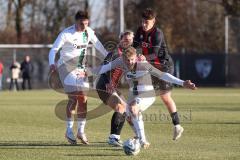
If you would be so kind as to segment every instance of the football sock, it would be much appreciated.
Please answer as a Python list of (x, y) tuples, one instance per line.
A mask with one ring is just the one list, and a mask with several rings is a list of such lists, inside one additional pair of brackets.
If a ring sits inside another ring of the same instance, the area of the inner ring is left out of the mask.
[(67, 126), (67, 130), (70, 130), (68, 129), (72, 130), (74, 122), (72, 119), (73, 118), (67, 118), (66, 124)]
[[(140, 136), (137, 131), (133, 124), (131, 124), (129, 123), (130, 126), (134, 132), (137, 138), (140, 138)], [(133, 122), (132, 121), (132, 123), (133, 123)]]
[(138, 117), (133, 117), (133, 122), (134, 126), (136, 129), (138, 133), (139, 136), (140, 134), (140, 140), (144, 142), (146, 141), (145, 133), (144, 128), (144, 124), (141, 113)]
[(126, 113), (122, 113), (124, 114), (121, 114), (120, 121), (117, 134), (119, 134), (120, 135), (124, 124), (125, 122), (126, 117)]
[(78, 125), (78, 133), (83, 134), (84, 132), (85, 127), (86, 123), (86, 118), (79, 118), (77, 119)]
[(171, 112), (172, 123), (175, 125), (179, 125), (180, 123), (179, 117), (177, 112), (173, 112), (172, 114)]
[(111, 120), (111, 134), (121, 135), (120, 134), (125, 121), (125, 114), (126, 113), (122, 114), (118, 112), (114, 112), (114, 113)]

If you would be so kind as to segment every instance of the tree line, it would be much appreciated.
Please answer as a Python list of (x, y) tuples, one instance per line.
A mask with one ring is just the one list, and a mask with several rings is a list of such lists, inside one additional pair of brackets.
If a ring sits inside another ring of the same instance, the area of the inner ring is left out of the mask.
[[(224, 52), (224, 18), (227, 14), (231, 18), (239, 18), (240, 14), (240, 0), (156, 0), (125, 0), (124, 10), (125, 18), (125, 28), (134, 30), (135, 31), (140, 24), (141, 20), (141, 13), (144, 8), (151, 7), (157, 11), (157, 26), (161, 28), (165, 35), (170, 51), (179, 53), (186, 52), (194, 52), (198, 53), (213, 52)], [(99, 1), (79, 0), (55, 0), (51, 1), (47, 0), (0, 0), (1, 9), (3, 13), (4, 17), (2, 17), (4, 23), (1, 25), (0, 32), (0, 43), (34, 43), (52, 43), (60, 31), (64, 28), (73, 24), (75, 12), (80, 9), (90, 11), (92, 6), (91, 5), (95, 3), (99, 3)], [(119, 32), (119, 4), (118, 0), (105, 0), (105, 8), (102, 12), (106, 14), (99, 14), (97, 20), (99, 21), (108, 19), (107, 23), (103, 22), (104, 25), (95, 29), (102, 41), (106, 41), (109, 39), (117, 40)], [(232, 27), (232, 35), (239, 35), (239, 27)], [(236, 26), (240, 24), (230, 21), (230, 25)], [(94, 15), (94, 10), (90, 12)]]

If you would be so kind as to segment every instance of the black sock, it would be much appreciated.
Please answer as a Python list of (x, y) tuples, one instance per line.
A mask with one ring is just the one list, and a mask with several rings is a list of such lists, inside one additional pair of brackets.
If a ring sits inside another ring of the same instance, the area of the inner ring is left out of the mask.
[(177, 112), (172, 112), (174, 113), (171, 113), (172, 123), (175, 125), (181, 124), (180, 123), (179, 117)]
[(127, 113), (123, 113), (122, 115), (121, 113), (121, 118), (118, 129), (118, 135), (122, 134), (121, 133), (121, 131), (125, 122), (126, 114)]
[(125, 121), (125, 114), (122, 114), (118, 112), (114, 112), (114, 113), (111, 120), (111, 134), (121, 135), (120, 134)]

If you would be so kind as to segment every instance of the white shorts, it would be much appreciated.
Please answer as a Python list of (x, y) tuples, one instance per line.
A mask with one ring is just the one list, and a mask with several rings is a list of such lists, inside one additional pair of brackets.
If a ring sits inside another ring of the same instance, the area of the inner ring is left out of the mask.
[[(138, 107), (140, 112), (142, 112), (149, 108), (155, 101), (156, 98), (155, 97), (151, 97), (143, 98), (137, 97), (133, 99), (136, 103), (137, 107)], [(130, 115), (131, 111), (130, 113), (130, 107), (131, 106), (127, 105), (126, 110), (127, 115), (130, 116), (131, 114)]]
[(135, 98), (136, 104), (139, 108), (140, 112), (142, 112), (149, 108), (155, 101), (155, 100), (157, 98), (153, 97), (142, 98), (137, 97)]
[(60, 65), (62, 65), (60, 61), (58, 64), (58, 68), (59, 76), (61, 80), (63, 86), (66, 93), (76, 92), (83, 91), (88, 91), (90, 86), (88, 80), (88, 78), (86, 74), (85, 69), (81, 68), (77, 68), (77, 67), (74, 69), (69, 71), (69, 74), (68, 71), (66, 71), (70, 69), (64, 69), (67, 67), (63, 66)]

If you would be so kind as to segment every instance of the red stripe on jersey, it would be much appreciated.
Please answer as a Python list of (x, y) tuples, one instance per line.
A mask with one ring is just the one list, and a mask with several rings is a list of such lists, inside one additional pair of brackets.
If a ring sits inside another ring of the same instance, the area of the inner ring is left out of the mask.
[(118, 67), (119, 68), (114, 69), (111, 73), (111, 77), (110, 82), (113, 86), (115, 88), (116, 88), (118, 84), (123, 73), (122, 69)]
[[(114, 86), (112, 87), (116, 88), (118, 84), (123, 73), (122, 69), (119, 67), (115, 68), (115, 69), (111, 71), (110, 78), (110, 83)], [(118, 48), (118, 55), (121, 56), (122, 54), (122, 49), (120, 48)]]

